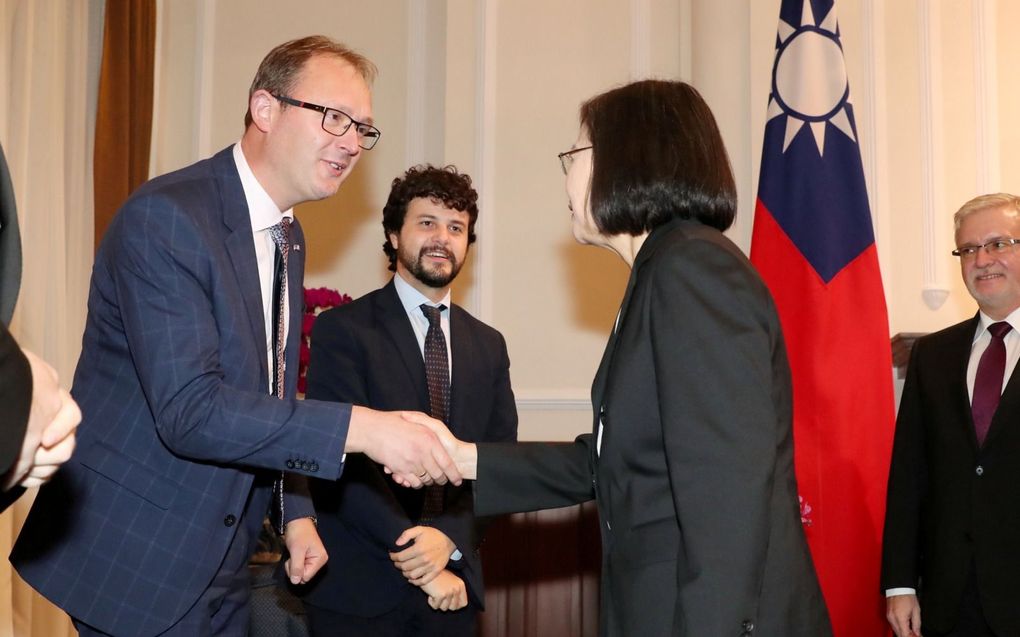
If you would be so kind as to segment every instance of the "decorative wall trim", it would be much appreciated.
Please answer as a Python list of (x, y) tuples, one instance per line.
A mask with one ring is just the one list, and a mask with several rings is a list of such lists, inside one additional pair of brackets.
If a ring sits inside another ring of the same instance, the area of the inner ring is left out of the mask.
[[(882, 271), (888, 271), (891, 267), (891, 247), (892, 239), (891, 218), (888, 212), (888, 191), (884, 177), (888, 172), (888, 159), (886, 105), (886, 66), (885, 25), (882, 12), (882, 0), (864, 0), (862, 7), (862, 28), (864, 71), (864, 82), (867, 87), (867, 98), (863, 101), (864, 129), (860, 138), (866, 140), (861, 149), (879, 260)], [(862, 122), (858, 119), (859, 128)]]
[(159, 149), (156, 142), (157, 134), (161, 126), (161, 105), (163, 49), (164, 31), (165, 0), (155, 0), (156, 19), (155, 23), (154, 62), (152, 106), (150, 133), (150, 153), (148, 163), (148, 178), (156, 176)]
[(638, 80), (646, 78), (651, 74), (651, 0), (630, 0), (630, 76), (631, 80)]
[(693, 61), (692, 56), (692, 0), (679, 0), (679, 19), (680, 23), (678, 27), (680, 66), (680, 79), (690, 82), (692, 78)]
[(971, 0), (974, 59), (976, 135), (976, 158), (977, 164), (976, 187), (978, 195), (1001, 190), (1001, 180), (999, 138), (999, 125), (996, 26), (997, 0)]
[(197, 35), (196, 39), (200, 47), (196, 59), (195, 79), (196, 109), (196, 159), (212, 156), (213, 69), (215, 54), (215, 2), (203, 2), (198, 14)]
[(592, 412), (592, 398), (587, 394), (581, 393), (570, 396), (566, 395), (560, 396), (543, 396), (539, 395), (525, 396), (517, 395), (517, 411), (524, 412)]
[(476, 71), (476, 150), (474, 180), (479, 196), (479, 223), (484, 230), (479, 234), (476, 246), (476, 280), (471, 293), (472, 305), (476, 316), (485, 323), (492, 323), (494, 316), (494, 250), (496, 233), (495, 162), (496, 99), (497, 59), (498, 0), (476, 0), (476, 43), (478, 52)]
[(938, 238), (938, 211), (944, 210), (944, 197), (940, 190), (943, 179), (944, 143), (942, 129), (943, 118), (941, 105), (942, 87), (940, 34), (941, 14), (938, 0), (918, 0), (918, 22), (920, 49), (920, 72), (921, 84), (920, 105), (922, 180), (921, 196), (922, 202), (922, 268), (923, 280), (922, 297), (929, 309), (936, 310), (942, 306), (950, 293), (941, 276), (938, 256), (941, 244)]
[(417, 165), (425, 161), (425, 147), (426, 85), (428, 59), (427, 40), (427, 2), (409, 2), (407, 15), (408, 23), (406, 121), (405, 166)]

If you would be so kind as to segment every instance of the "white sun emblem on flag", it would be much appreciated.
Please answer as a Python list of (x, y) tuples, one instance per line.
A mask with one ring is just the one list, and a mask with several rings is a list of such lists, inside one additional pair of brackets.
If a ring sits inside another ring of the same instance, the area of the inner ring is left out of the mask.
[(801, 25), (796, 28), (780, 19), (778, 30), (778, 43), (767, 115), (767, 121), (786, 114), (786, 126), (783, 153), (806, 123), (810, 127), (820, 156), (824, 154), (826, 124), (830, 123), (853, 141), (857, 142), (847, 107), (850, 103), (850, 93), (841, 46), (838, 39), (835, 7), (816, 25), (810, 1), (804, 0)]

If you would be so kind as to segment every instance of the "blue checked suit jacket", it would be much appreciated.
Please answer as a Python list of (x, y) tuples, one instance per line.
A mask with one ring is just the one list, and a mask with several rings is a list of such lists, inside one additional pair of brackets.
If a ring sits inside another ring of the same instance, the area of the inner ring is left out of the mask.
[[(72, 391), (83, 412), (75, 455), (40, 493), (12, 553), (12, 561), (23, 579), (69, 614), (102, 631), (118, 635), (156, 635), (174, 624), (207, 588), (226, 552), (247, 504), (253, 512), (268, 505), (268, 488), (252, 489), (256, 477), (276, 475), (290, 463), (305, 474), (331, 480), (339, 478), (350, 406), (268, 396), (266, 339), (253, 238), (246, 201), (229, 147), (207, 160), (150, 181), (132, 195), (114, 219), (97, 254), (90, 288), (88, 317)], [(295, 391), (303, 295), (291, 293), (286, 379), (289, 396)], [(290, 291), (302, 290), (304, 249), (290, 250)], [(289, 507), (294, 515), (311, 513), (310, 501), (295, 499)], [(294, 222), (293, 245), (303, 247), (303, 232)]]

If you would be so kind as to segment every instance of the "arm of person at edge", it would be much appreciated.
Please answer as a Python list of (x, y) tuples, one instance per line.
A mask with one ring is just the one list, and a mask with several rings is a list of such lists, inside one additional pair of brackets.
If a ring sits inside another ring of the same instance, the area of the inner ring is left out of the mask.
[[(0, 487), (4, 492), (17, 489), (4, 503), (11, 503), (23, 489), (39, 486), (49, 480), (63, 462), (70, 458), (75, 444), (75, 430), (81, 419), (80, 410), (68, 392), (60, 386), (57, 374), (51, 366), (28, 350), (21, 350), (6, 329), (0, 325), (0, 366), (3, 370), (5, 390), (15, 390), (21, 395), (8, 397), (4, 402), (10, 407), (9, 417), (15, 419), (4, 425), (17, 430), (12, 432), (8, 442), (20, 441), (20, 451), (1, 469), (3, 476)], [(11, 457), (15, 452), (12, 446), (5, 454)]]

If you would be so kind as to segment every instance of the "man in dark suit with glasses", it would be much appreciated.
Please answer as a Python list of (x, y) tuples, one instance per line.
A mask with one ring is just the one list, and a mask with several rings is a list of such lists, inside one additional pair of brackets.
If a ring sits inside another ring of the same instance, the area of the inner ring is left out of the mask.
[(1020, 564), (1020, 506), (1020, 375), (1014, 373), (1020, 350), (1020, 278), (1020, 197), (995, 193), (970, 200), (955, 215), (957, 255), (967, 289), (980, 310), (973, 318), (920, 339), (914, 345), (899, 411), (889, 481), (883, 550), (882, 583), (887, 599), (887, 617), (897, 637), (1006, 637), (1020, 634), (1020, 585), (1016, 579)]

